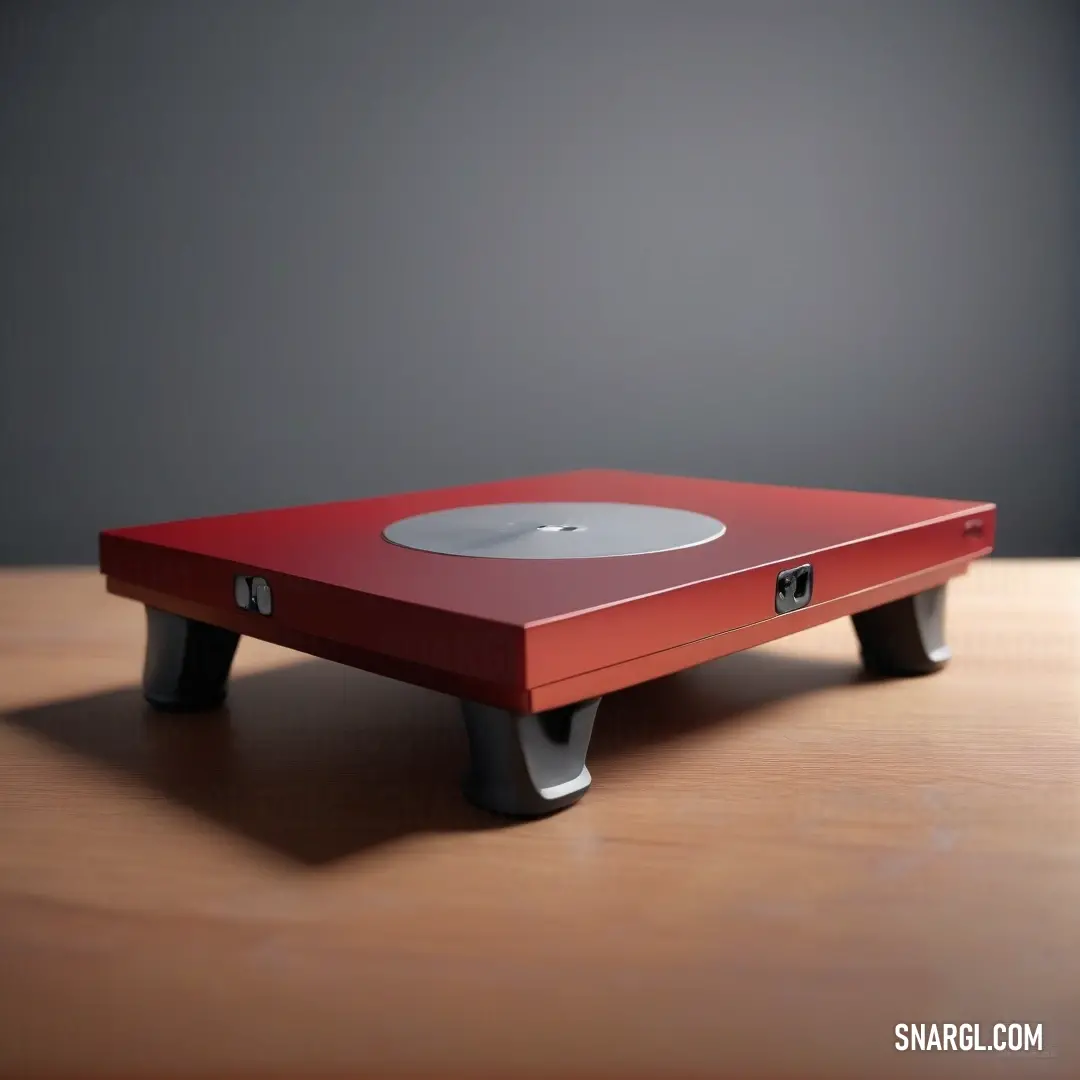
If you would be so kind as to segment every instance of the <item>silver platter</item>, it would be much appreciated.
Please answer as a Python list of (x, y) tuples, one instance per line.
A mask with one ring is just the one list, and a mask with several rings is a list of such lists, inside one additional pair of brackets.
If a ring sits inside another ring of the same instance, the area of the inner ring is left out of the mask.
[(457, 508), (406, 518), (385, 528), (383, 538), (399, 546), (431, 553), (481, 558), (531, 560), (604, 558), (665, 552), (702, 545), (722, 537), (727, 528), (720, 521), (704, 515), (679, 509), (634, 504), (569, 502), (483, 505)]

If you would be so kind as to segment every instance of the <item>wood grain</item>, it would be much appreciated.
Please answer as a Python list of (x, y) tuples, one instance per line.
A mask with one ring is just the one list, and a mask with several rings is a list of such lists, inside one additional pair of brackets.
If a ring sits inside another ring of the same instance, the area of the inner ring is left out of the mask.
[[(1080, 1076), (1080, 572), (1080, 563), (988, 561), (950, 585), (952, 663), (941, 675), (895, 683), (864, 680), (847, 620), (605, 698), (589, 760), (595, 787), (577, 807), (552, 818), (510, 827), (464, 805), (457, 789), (466, 749), (454, 702), (435, 694), (245, 639), (228, 708), (201, 719), (149, 715), (137, 691), (144, 627), (140, 608), (108, 594), (92, 569), (0, 571), (0, 1073), (13, 1076), (72, 1075), (960, 1077)], [(1046, 1052), (1036, 1055), (895, 1052), (897, 1022), (1042, 1022)]]

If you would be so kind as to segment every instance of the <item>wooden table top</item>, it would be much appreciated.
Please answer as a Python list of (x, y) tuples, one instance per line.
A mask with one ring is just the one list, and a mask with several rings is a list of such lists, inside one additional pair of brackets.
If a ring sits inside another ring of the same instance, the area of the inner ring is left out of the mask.
[[(139, 607), (109, 595), (93, 569), (0, 570), (0, 1071), (6, 1075), (566, 1076), (918, 1077), (1080, 1076), (1080, 561), (987, 561), (950, 586), (949, 636), (956, 658), (939, 676), (879, 683), (861, 677), (854, 634), (847, 619), (604, 699), (589, 758), (594, 788), (577, 807), (548, 819), (508, 826), (466, 805), (458, 792), (466, 741), (452, 699), (244, 639), (227, 710), (201, 718), (150, 715), (137, 692), (145, 625)], [(980, 1023), (985, 1044), (995, 1023), (1043, 1024), (1043, 1053), (897, 1052), (894, 1025), (904, 1023)]]

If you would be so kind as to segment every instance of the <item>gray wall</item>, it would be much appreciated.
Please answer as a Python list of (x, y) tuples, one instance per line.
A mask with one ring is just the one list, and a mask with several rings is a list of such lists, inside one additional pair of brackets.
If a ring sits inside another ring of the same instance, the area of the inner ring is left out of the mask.
[(1002, 554), (1080, 554), (1080, 211), (1078, 5), (1066, 3), (586, 2), (100, 2), (3, 4), (0, 23), (0, 561), (93, 561), (99, 527), (381, 493), (588, 465), (999, 500)]

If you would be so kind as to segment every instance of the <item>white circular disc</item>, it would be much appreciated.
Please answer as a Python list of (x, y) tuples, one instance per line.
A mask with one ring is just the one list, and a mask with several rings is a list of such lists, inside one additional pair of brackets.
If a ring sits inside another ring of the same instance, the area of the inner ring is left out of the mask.
[(727, 527), (715, 518), (679, 509), (634, 504), (567, 502), (482, 505), (457, 508), (407, 518), (385, 528), (383, 538), (399, 546), (432, 553), (482, 558), (533, 560), (600, 558), (665, 552), (700, 545), (720, 538)]

